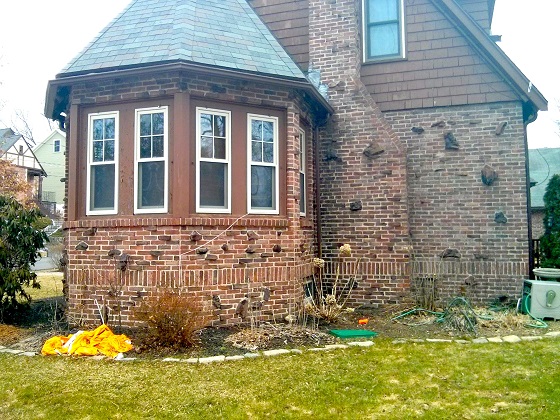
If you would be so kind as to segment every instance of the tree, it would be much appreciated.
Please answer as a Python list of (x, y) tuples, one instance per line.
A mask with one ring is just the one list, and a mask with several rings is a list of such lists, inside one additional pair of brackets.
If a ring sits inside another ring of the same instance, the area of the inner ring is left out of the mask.
[(38, 250), (43, 247), (47, 237), (45, 233), (34, 226), (41, 217), (40, 211), (34, 207), (26, 208), (13, 197), (0, 195), (0, 322), (20, 306), (28, 303), (31, 299), (24, 288), (31, 286), (36, 288), (40, 287), (35, 273), (31, 271), (31, 265), (35, 263), (39, 257)]
[(544, 226), (545, 232), (541, 240), (541, 255), (542, 253), (541, 266), (549, 268), (560, 268), (560, 175), (556, 174), (549, 180), (544, 197)]

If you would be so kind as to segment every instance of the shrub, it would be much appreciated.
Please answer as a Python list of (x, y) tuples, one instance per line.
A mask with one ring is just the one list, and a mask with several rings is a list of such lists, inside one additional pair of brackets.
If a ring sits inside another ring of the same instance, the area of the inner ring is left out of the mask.
[(541, 264), (543, 267), (554, 268), (560, 268), (560, 175), (557, 174), (552, 177), (547, 186), (544, 198), (545, 213), (544, 218), (544, 226), (545, 232), (541, 240), (541, 251), (542, 255)]
[(196, 333), (208, 324), (209, 317), (204, 311), (199, 297), (171, 292), (166, 292), (159, 296), (149, 298), (140, 305), (135, 314), (137, 319), (146, 323), (147, 332), (146, 343), (149, 347), (163, 347), (176, 349), (194, 346), (199, 343), (199, 338)]
[(26, 208), (12, 197), (0, 195), (0, 321), (3, 321), (4, 317), (23, 304), (28, 303), (31, 298), (25, 291), (24, 287), (31, 287), (39, 288), (40, 286), (36, 279), (36, 274), (31, 271), (31, 265), (35, 263), (39, 257), (38, 250), (42, 248), (47, 238), (45, 233), (34, 227), (35, 222), (42, 216), (37, 208)]

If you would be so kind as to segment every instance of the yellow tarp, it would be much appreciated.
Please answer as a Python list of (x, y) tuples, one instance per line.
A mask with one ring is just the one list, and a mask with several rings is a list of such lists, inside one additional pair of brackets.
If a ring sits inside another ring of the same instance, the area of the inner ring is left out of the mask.
[(120, 354), (128, 351), (133, 348), (131, 341), (126, 335), (115, 335), (107, 325), (103, 324), (91, 331), (78, 331), (77, 333), (66, 336), (56, 336), (47, 340), (43, 346), (41, 353), (44, 355), (62, 355), (93, 356), (100, 354), (113, 358)]

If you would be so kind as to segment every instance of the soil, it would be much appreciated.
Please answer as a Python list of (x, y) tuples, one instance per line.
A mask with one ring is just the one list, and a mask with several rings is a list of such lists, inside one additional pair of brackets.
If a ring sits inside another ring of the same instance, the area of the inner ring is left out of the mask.
[[(218, 355), (235, 355), (270, 349), (319, 347), (342, 341), (329, 333), (331, 329), (363, 329), (373, 331), (378, 334), (376, 339), (385, 339), (468, 338), (514, 335), (522, 336), (541, 335), (549, 331), (560, 331), (560, 322), (547, 320), (547, 329), (526, 326), (536, 322), (526, 315), (518, 314), (514, 308), (506, 307), (491, 310), (483, 308), (474, 309), (460, 305), (447, 311), (446, 316), (440, 316), (444, 311), (440, 308), (439, 315), (425, 311), (416, 311), (412, 305), (401, 304), (378, 309), (359, 309), (351, 313), (344, 313), (333, 323), (320, 322), (313, 326), (293, 325), (283, 320), (274, 322), (261, 322), (258, 326), (242, 325), (231, 327), (207, 327), (198, 332), (199, 345), (186, 349), (175, 349), (150, 346), (145, 345), (145, 336), (142, 330), (120, 330), (115, 326), (111, 326), (115, 333), (124, 333), (130, 337), (135, 347), (133, 356), (148, 358), (182, 355), (190, 357), (202, 357)], [(34, 302), (29, 310), (20, 315), (18, 322), (12, 325), (0, 324), (0, 345), (26, 351), (40, 352), (43, 344), (47, 339), (55, 335), (67, 335), (77, 331), (68, 328), (62, 321), (61, 314), (52, 311), (60, 311), (60, 304), (53, 305), (52, 299)]]

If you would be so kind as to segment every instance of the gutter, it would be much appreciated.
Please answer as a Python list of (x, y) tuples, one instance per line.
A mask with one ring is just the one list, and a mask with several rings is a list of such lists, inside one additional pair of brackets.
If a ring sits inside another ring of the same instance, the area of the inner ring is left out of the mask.
[[(333, 114), (334, 110), (325, 97), (321, 95), (315, 86), (306, 79), (274, 76), (268, 75), (215, 67), (188, 62), (173, 62), (156, 65), (109, 70), (97, 73), (77, 73), (69, 75), (57, 75), (56, 79), (49, 81), (45, 101), (45, 115), (49, 118), (58, 120), (60, 115), (55, 115), (57, 97), (63, 88), (69, 88), (72, 84), (111, 78), (118, 78), (133, 75), (178, 71), (189, 71), (200, 74), (232, 78), (298, 89), (307, 93), (320, 105), (327, 114)], [(67, 96), (68, 92), (61, 94)]]

